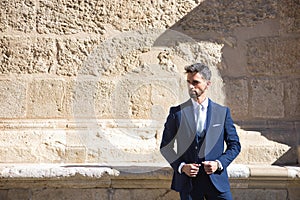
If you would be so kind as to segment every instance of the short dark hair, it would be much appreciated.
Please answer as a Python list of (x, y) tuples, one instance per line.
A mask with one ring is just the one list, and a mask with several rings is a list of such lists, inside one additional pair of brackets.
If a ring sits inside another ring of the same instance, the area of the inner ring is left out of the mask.
[(201, 63), (194, 63), (196, 64), (189, 65), (185, 67), (185, 72), (188, 73), (200, 73), (206, 80), (210, 80), (211, 78), (211, 72), (208, 66), (205, 65)]

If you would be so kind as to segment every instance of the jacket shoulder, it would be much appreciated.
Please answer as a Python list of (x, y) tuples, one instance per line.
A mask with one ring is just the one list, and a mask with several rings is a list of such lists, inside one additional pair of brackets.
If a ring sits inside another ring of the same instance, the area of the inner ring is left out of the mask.
[(172, 106), (170, 109), (171, 114), (172, 113), (175, 113), (180, 111), (184, 108), (188, 106), (191, 106), (192, 104), (191, 100), (189, 100), (181, 104), (176, 106)]
[(209, 103), (212, 107), (223, 110), (228, 110), (228, 107), (226, 106), (224, 106), (212, 101), (211, 99)]

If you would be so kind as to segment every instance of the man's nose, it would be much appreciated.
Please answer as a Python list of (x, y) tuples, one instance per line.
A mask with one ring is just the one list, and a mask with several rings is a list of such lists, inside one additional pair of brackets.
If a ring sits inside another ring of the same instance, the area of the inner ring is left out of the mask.
[(188, 83), (188, 87), (189, 89), (193, 89), (194, 87), (194, 85), (190, 83)]

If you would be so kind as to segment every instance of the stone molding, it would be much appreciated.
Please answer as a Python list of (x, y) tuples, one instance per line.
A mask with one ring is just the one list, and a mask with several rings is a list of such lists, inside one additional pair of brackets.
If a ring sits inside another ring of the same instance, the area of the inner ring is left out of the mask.
[[(0, 164), (0, 198), (17, 200), (22, 199), (95, 199), (158, 199), (160, 200), (179, 199), (178, 194), (170, 189), (172, 173), (172, 169), (168, 167), (140, 166), (109, 166), (98, 164), (73, 164)], [(300, 167), (290, 166), (276, 166), (266, 165), (260, 166), (236, 164), (231, 164), (228, 168), (228, 172), (230, 179), (231, 188), (234, 199), (273, 199), (277, 200), (286, 199), (294, 200), (298, 199), (300, 193), (299, 189), (300, 185)], [(138, 173), (130, 173), (127, 171), (136, 171)]]
[[(141, 187), (146, 188), (163, 188), (168, 186), (172, 176), (172, 169), (168, 167), (152, 166), (128, 166), (124, 167), (120, 166), (109, 166), (98, 164), (0, 164), (0, 188), (8, 188), (13, 186), (13, 182), (18, 183), (18, 186), (24, 188), (30, 187), (30, 183), (36, 185), (40, 182), (49, 187), (54, 186), (56, 187), (58, 182), (60, 186), (70, 187), (71, 185), (80, 187), (81, 183), (77, 181), (86, 181), (85, 186), (109, 187), (114, 188), (137, 188)], [(300, 184), (300, 167), (292, 166), (269, 166), (271, 165), (258, 166), (238, 164), (231, 164), (228, 168), (228, 174), (231, 180), (253, 180), (257, 179), (266, 180), (278, 180), (295, 181)], [(149, 182), (154, 181), (155, 179), (156, 185), (149, 185)], [(139, 168), (148, 168), (142, 173)], [(136, 184), (137, 179), (139, 183), (143, 183), (141, 186)], [(157, 184), (157, 180), (161, 180), (160, 184)], [(71, 180), (72, 184), (68, 185)], [(90, 180), (94, 183), (89, 183)], [(131, 173), (135, 171), (137, 173)], [(126, 184), (123, 184), (125, 180)], [(97, 182), (97, 185), (93, 184)]]

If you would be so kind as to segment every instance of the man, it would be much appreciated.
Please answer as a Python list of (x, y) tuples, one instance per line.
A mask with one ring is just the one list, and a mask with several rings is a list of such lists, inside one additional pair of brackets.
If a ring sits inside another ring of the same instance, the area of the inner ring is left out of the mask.
[[(160, 149), (162, 154), (174, 170), (171, 188), (179, 192), (181, 200), (211, 200), (224, 199), (228, 200), (232, 199), (227, 172), (227, 167), (236, 157), (239, 153), (241, 148), (238, 136), (228, 108), (215, 103), (207, 97), (207, 92), (210, 85), (211, 73), (210, 69), (201, 63), (197, 63), (192, 65), (185, 67), (187, 78), (188, 91), (191, 98), (186, 102), (176, 107), (171, 107), (164, 128)], [(224, 151), (224, 141), (226, 145), (226, 149)]]

